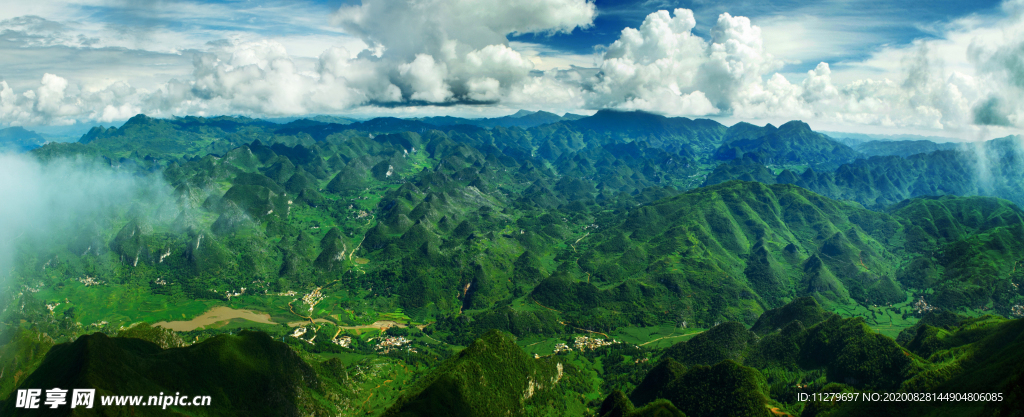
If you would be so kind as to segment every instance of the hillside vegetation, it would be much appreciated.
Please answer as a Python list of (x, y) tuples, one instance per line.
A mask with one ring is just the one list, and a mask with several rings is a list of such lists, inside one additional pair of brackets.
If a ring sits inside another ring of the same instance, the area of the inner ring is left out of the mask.
[[(892, 144), (884, 156), (869, 157), (797, 121), (765, 127), (602, 110), (589, 117), (526, 112), (495, 119), (432, 118), (355, 120), (323, 117), (281, 123), (234, 117), (154, 119), (140, 114), (119, 127), (96, 127), (76, 143), (49, 143), (28, 153), (42, 165), (68, 157), (100, 162), (96, 169), (158, 184), (85, 214), (67, 227), (17, 241), (0, 323), (0, 375), (0, 396), (10, 411), (16, 388), (84, 385), (114, 394), (152, 395), (170, 390), (215, 396), (209, 415), (612, 415), (616, 416), (837, 415), (878, 412), (870, 405), (800, 399), (800, 394), (848, 392), (1007, 392), (1006, 402), (964, 406), (964, 415), (993, 415), (1021, 402), (1017, 341), (1023, 308), (1024, 212), (1018, 206), (1024, 171), (1015, 137), (993, 140), (977, 146), (903, 155), (921, 144)], [(936, 414), (940, 408), (917, 407), (907, 413)]]

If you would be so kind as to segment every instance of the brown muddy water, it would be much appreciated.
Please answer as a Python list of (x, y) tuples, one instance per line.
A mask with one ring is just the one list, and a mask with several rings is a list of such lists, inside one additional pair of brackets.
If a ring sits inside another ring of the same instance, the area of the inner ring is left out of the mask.
[(169, 322), (163, 321), (154, 323), (154, 326), (164, 327), (176, 331), (190, 331), (202, 327), (208, 326), (216, 323), (238, 318), (259, 323), (275, 325), (279, 323), (272, 321), (269, 314), (255, 311), (242, 309), (238, 310), (223, 306), (218, 306), (212, 308), (203, 314), (189, 321), (173, 321)]

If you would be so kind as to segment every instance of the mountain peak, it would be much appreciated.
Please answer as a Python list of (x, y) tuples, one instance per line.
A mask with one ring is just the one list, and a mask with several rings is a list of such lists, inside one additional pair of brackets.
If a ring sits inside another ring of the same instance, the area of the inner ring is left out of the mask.
[(30, 131), (20, 126), (11, 126), (11, 127), (0, 129), (0, 135), (27, 134), (34, 134), (35, 132)]
[(145, 124), (153, 119), (153, 118), (141, 113), (132, 117), (123, 124), (122, 127), (132, 125), (136, 125)]
[(42, 136), (35, 132), (19, 126), (13, 126), (5, 129), (0, 129), (0, 152), (9, 149), (19, 151), (26, 151), (40, 147), (46, 142)]
[(801, 130), (810, 131), (812, 130), (808, 124), (802, 121), (798, 120), (793, 120), (781, 125), (778, 129), (782, 131)]
[(537, 113), (533, 111), (523, 110), (522, 109), (515, 113), (507, 117), (518, 118), (519, 118)]

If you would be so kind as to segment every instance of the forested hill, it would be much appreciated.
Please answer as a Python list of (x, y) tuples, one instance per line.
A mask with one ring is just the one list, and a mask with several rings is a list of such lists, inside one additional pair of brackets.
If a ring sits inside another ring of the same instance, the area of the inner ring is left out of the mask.
[(833, 198), (853, 200), (872, 208), (881, 208), (912, 197), (935, 195), (983, 195), (1004, 198), (1019, 204), (1024, 203), (1024, 195), (1021, 191), (1024, 184), (1024, 163), (1020, 137), (1012, 136), (980, 143), (961, 145), (955, 149), (940, 150), (906, 156), (875, 156), (840, 165), (833, 171), (809, 167), (802, 171), (780, 166), (766, 166), (763, 161), (744, 157), (718, 166), (708, 177), (705, 186), (734, 179), (754, 180), (771, 184), (778, 183), (795, 184)]
[[(201, 351), (225, 357), (208, 365), (288, 392), (266, 404), (287, 414), (350, 415), (422, 415), (422, 410), (449, 410), (456, 415), (486, 415), (493, 406), (509, 415), (823, 415), (855, 410), (797, 398), (798, 392), (939, 391), (961, 381), (994, 390), (1021, 385), (1012, 368), (979, 375), (977, 369), (1006, 366), (1000, 345), (1013, 346), (1024, 304), (1024, 212), (1016, 204), (1024, 174), (1015, 137), (906, 157), (865, 156), (798, 121), (763, 127), (631, 112), (600, 111), (588, 118), (532, 113), (486, 122), (451, 118), (305, 119), (282, 124), (237, 117), (155, 119), (140, 114), (119, 127), (96, 127), (76, 143), (49, 143), (28, 154), (44, 165), (69, 157), (98, 162), (88, 168), (158, 184), (110, 202), (67, 227), (18, 244), (11, 277), (15, 295), (0, 317), (0, 365), (19, 377), (0, 383), (0, 399), (19, 386), (74, 380), (112, 391), (126, 386), (114, 376), (87, 368), (60, 372), (61, 356), (88, 356), (94, 363), (185, 361)], [(280, 358), (285, 368), (261, 367), (251, 374), (237, 366), (252, 356)], [(149, 377), (146, 386), (162, 389), (174, 382)], [(313, 372), (317, 379), (282, 377)]]
[(11, 127), (0, 129), (0, 152), (20, 152), (29, 151), (43, 145), (46, 141), (42, 136), (35, 132), (19, 127)]
[[(573, 322), (601, 328), (656, 322), (653, 311), (683, 308), (674, 299), (686, 294), (691, 318), (699, 323), (732, 320), (751, 322), (762, 311), (798, 296), (815, 294), (837, 303), (899, 303), (910, 289), (934, 291), (935, 303), (952, 309), (993, 302), (1006, 315), (1013, 304), (999, 285), (1021, 247), (1015, 205), (994, 199), (914, 200), (889, 210), (873, 211), (824, 197), (856, 201), (875, 209), (921, 194), (1012, 194), (1014, 188), (1002, 181), (1024, 177), (1011, 137), (986, 143), (987, 155), (1000, 155), (1007, 163), (988, 167), (1000, 172), (982, 184), (966, 165), (981, 163), (965, 151), (941, 151), (909, 157), (877, 157), (839, 165), (836, 171), (768, 174), (743, 179), (779, 184), (768, 187), (749, 182), (712, 185), (734, 169), (769, 169), (755, 161), (776, 157), (801, 165), (848, 160), (853, 151), (795, 121), (778, 128), (740, 124), (727, 128), (713, 121), (605, 111), (591, 116), (527, 129), (454, 125), (447, 132), (414, 120), (379, 119), (343, 125), (308, 121), (281, 125), (245, 118), (187, 118), (166, 120), (137, 116), (118, 129), (94, 129), (77, 144), (50, 144), (34, 152), (45, 159), (76, 152), (102, 156), (121, 170), (159, 171), (186, 209), (161, 232), (145, 214), (124, 224), (106, 249), (134, 265), (152, 265), (152, 271), (134, 277), (160, 275), (173, 285), (160, 289), (203, 299), (256, 282), (272, 291), (330, 282), (341, 274), (359, 271), (351, 286), (385, 288), (385, 297), (417, 319), (490, 308), (504, 299), (527, 296), (567, 314)], [(726, 149), (743, 154), (742, 158), (718, 166), (702, 187), (684, 194)], [(949, 206), (975, 217), (999, 219), (965, 230)], [(620, 303), (630, 315), (606, 316), (608, 303)], [(325, 126), (344, 129), (318, 140), (310, 134)], [(157, 251), (183, 254), (158, 261)], [(373, 260), (367, 267), (354, 264), (356, 256)], [(915, 176), (895, 171), (902, 167), (920, 170)], [(646, 295), (640, 304), (630, 300), (635, 291)], [(567, 297), (571, 293), (592, 293), (594, 298)], [(925, 266), (930, 278), (916, 276)]]
[(726, 134), (725, 143), (714, 152), (715, 160), (729, 160), (747, 158), (768, 165), (805, 165), (819, 169), (834, 169), (842, 164), (852, 162), (861, 155), (846, 145), (835, 141), (823, 134), (812, 131), (808, 125), (799, 121), (791, 121), (777, 128), (769, 124), (762, 128), (745, 123), (739, 123), (729, 128)]

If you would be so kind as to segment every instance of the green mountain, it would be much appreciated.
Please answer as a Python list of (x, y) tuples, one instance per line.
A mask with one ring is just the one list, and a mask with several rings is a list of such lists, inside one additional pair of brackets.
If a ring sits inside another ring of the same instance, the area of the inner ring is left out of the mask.
[(24, 152), (41, 147), (46, 141), (43, 137), (37, 133), (18, 126), (0, 129), (0, 153), (7, 152)]
[(552, 357), (540, 359), (530, 358), (517, 346), (509, 335), (496, 331), (491, 331), (475, 341), (457, 355), (439, 366), (407, 390), (383, 416), (436, 416), (440, 415), (459, 416), (494, 415), (563, 415), (569, 405), (566, 401), (579, 377), (578, 371)]
[[(45, 407), (38, 409), (37, 415), (105, 415), (112, 410), (98, 403), (101, 395), (153, 395), (177, 393), (190, 396), (210, 394), (212, 407), (137, 407), (147, 415), (177, 415), (181, 413), (196, 415), (269, 415), (282, 416), (306, 414), (315, 408), (315, 398), (324, 390), (314, 370), (285, 345), (262, 333), (244, 332), (234, 336), (223, 335), (190, 346), (165, 349), (151, 342), (135, 338), (109, 337), (101, 333), (82, 336), (72, 343), (60, 344), (51, 348), (37, 369), (20, 384), (19, 388), (90, 388), (96, 390), (96, 403), (91, 410), (72, 409), (68, 407), (52, 410)], [(4, 414), (13, 415), (15, 411), (13, 397), (4, 404)], [(35, 415), (29, 410), (21, 409), (18, 415)]]
[(607, 138), (629, 141), (642, 141), (653, 147), (690, 158), (707, 153), (722, 143), (726, 127), (717, 122), (706, 119), (690, 119), (683, 117), (672, 118), (643, 112), (627, 112), (608, 110), (601, 110), (592, 116), (543, 127), (537, 128), (536, 132), (543, 134), (558, 129), (560, 125), (570, 127), (580, 132), (592, 131)]
[[(719, 415), (742, 416), (771, 416), (770, 407), (771, 401), (764, 390), (765, 380), (757, 370), (743, 366), (731, 360), (725, 360), (712, 366), (700, 365), (686, 367), (669, 358), (662, 361), (645, 379), (641, 386), (657, 393), (658, 398), (664, 399), (687, 416), (714, 416)], [(638, 404), (645, 405), (658, 404), (641, 400), (642, 393), (634, 393), (634, 397), (639, 400)], [(670, 378), (665, 378), (659, 374), (676, 373)]]
[[(695, 190), (631, 210), (620, 225), (591, 234), (579, 248), (579, 272), (587, 274), (595, 293), (600, 294), (594, 286), (619, 288), (632, 282), (656, 285), (686, 299), (672, 303), (674, 309), (683, 309), (697, 323), (733, 320), (752, 323), (744, 311), (756, 312), (784, 304), (786, 300), (808, 295), (838, 303), (895, 304), (905, 300), (905, 289), (932, 289), (929, 301), (946, 308), (996, 308), (1008, 315), (1019, 293), (1012, 285), (1016, 262), (1024, 256), (1020, 251), (1022, 227), (1020, 210), (1009, 201), (980, 197), (964, 198), (952, 197), (912, 199), (886, 213), (872, 212), (855, 204), (833, 201), (795, 186), (732, 182)], [(574, 304), (556, 304), (572, 311), (586, 311), (602, 304), (589, 306), (578, 301)], [(566, 295), (567, 300), (583, 300), (587, 298)], [(659, 299), (646, 296), (647, 303)]]
[(671, 291), (676, 310), (683, 307), (697, 324), (731, 320), (751, 322), (762, 310), (802, 295), (813, 295), (838, 302), (868, 298), (901, 301), (904, 297), (893, 277), (896, 267), (885, 245), (902, 227), (896, 219), (849, 204), (827, 199), (797, 187), (782, 185), (767, 186), (757, 183), (732, 182), (703, 188), (632, 210), (621, 224), (590, 236), (585, 250), (581, 250), (579, 265), (596, 285), (617, 285), (634, 280), (654, 284)]
[[(139, 115), (118, 128), (96, 128), (76, 144), (49, 143), (29, 153), (42, 163), (69, 156), (103, 161), (97, 169), (159, 185), (87, 214), (66, 229), (42, 231), (15, 242), (8, 297), (0, 300), (0, 377), (0, 396), (10, 403), (14, 390), (33, 381), (100, 381), (122, 391), (131, 388), (216, 390), (218, 382), (174, 383), (188, 373), (272, 380), (283, 396), (252, 397), (260, 410), (327, 415), (437, 414), (462, 415), (823, 415), (859, 409), (798, 397), (802, 393), (975, 389), (1015, 389), (1012, 346), (1017, 317), (1024, 315), (1019, 263), (1024, 257), (1024, 213), (1015, 204), (1023, 177), (1014, 137), (925, 154), (858, 159), (855, 151), (794, 121), (777, 128), (601, 110), (594, 115), (534, 125), (548, 114), (519, 113), (524, 125), (432, 124), (423, 119), (297, 120), (285, 124), (235, 117), (155, 119)], [(136, 361), (152, 370), (136, 380), (89, 368), (61, 367), (70, 357), (124, 371)], [(176, 358), (165, 378), (153, 364)], [(184, 363), (201, 351), (203, 370)], [(210, 413), (233, 414), (227, 405)], [(974, 373), (993, 365), (1001, 372)]]
[(154, 119), (141, 114), (131, 118), (120, 127), (113, 128), (94, 127), (80, 139), (78, 143), (90, 145), (115, 161), (125, 162), (128, 156), (135, 163), (159, 158), (163, 160), (183, 157), (204, 156), (210, 154), (222, 154), (233, 148), (260, 138), (267, 138), (262, 134), (264, 129), (275, 125), (269, 122), (244, 118), (226, 117), (207, 118), (197, 117), (189, 117), (169, 119)]
[(741, 158), (748, 158), (766, 165), (805, 165), (823, 169), (833, 169), (842, 164), (852, 162), (860, 155), (848, 146), (835, 141), (823, 134), (812, 131), (805, 122), (791, 121), (777, 128), (769, 124), (761, 128), (742, 122), (730, 127), (725, 134), (725, 142), (713, 153), (716, 160), (729, 160)]
[(512, 127), (527, 128), (559, 122), (564, 120), (569, 121), (575, 120), (586, 117), (569, 113), (561, 116), (548, 112), (542, 111), (533, 111), (521, 110), (514, 114), (506, 116), (494, 118), (469, 119), (449, 116), (433, 117), (429, 117), (414, 119), (436, 126), (465, 125), (470, 125), (487, 128), (500, 127), (510, 128)]
[[(666, 350), (663, 357), (626, 399), (613, 392), (605, 402), (624, 409), (665, 399), (688, 416), (797, 414), (804, 415), (943, 415), (951, 409), (924, 403), (905, 402), (890, 404), (867, 401), (798, 401), (800, 393), (840, 392), (862, 394), (874, 392), (936, 394), (961, 392), (964, 387), (1016, 395), (1020, 381), (1020, 350), (1013, 350), (1021, 340), (1020, 320), (1006, 320), (989, 316), (964, 320), (949, 329), (940, 329), (927, 325), (918, 327), (913, 341), (904, 347), (887, 337), (873, 332), (859, 318), (845, 319), (822, 310), (814, 300), (808, 297), (767, 312), (759, 319), (754, 328), (782, 327), (763, 331), (759, 337), (744, 336), (745, 343), (736, 344), (737, 336), (747, 331), (736, 323), (726, 323)], [(1016, 396), (1008, 402), (983, 402), (950, 404), (959, 415), (1001, 415), (1021, 403)], [(721, 352), (730, 357), (707, 356), (707, 352)], [(684, 352), (704, 353), (700, 359)]]
[(900, 156), (905, 158), (914, 155), (924, 153), (929, 153), (942, 150), (954, 150), (962, 146), (962, 144), (948, 142), (942, 143), (938, 143), (927, 140), (892, 140), (888, 141), (878, 140), (872, 140), (855, 144), (850, 147), (866, 156)]
[(747, 158), (719, 165), (707, 178), (705, 185), (711, 185), (735, 179), (754, 180), (771, 184), (776, 183), (794, 184), (832, 198), (856, 201), (870, 208), (880, 209), (909, 198), (937, 195), (978, 195), (1004, 198), (1019, 204), (1023, 202), (1021, 178), (1024, 178), (1024, 166), (1021, 159), (1019, 138), (1013, 136), (971, 145), (963, 145), (955, 149), (915, 154), (905, 158), (898, 156), (876, 156), (840, 165), (833, 170), (822, 170), (811, 167), (801, 172), (797, 167), (768, 169), (764, 161)]

